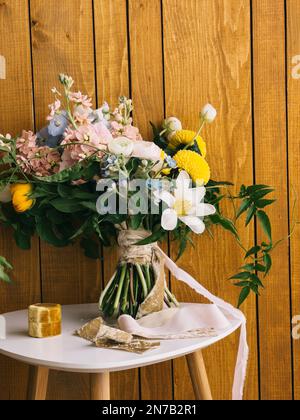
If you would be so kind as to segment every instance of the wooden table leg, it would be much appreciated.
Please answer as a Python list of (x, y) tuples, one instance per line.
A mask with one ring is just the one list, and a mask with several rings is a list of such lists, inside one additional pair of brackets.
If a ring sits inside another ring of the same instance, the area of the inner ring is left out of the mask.
[(187, 356), (186, 355), (190, 374), (196, 399), (199, 400), (204, 400), (211, 401), (213, 400), (211, 391), (206, 370), (202, 352), (200, 351), (194, 353)]
[(91, 397), (91, 400), (110, 400), (110, 376), (108, 371), (104, 373), (90, 374)]
[(30, 366), (28, 383), (27, 394), (27, 400), (46, 400), (47, 391), (48, 383), (49, 369), (44, 367), (38, 366), (39, 367)]

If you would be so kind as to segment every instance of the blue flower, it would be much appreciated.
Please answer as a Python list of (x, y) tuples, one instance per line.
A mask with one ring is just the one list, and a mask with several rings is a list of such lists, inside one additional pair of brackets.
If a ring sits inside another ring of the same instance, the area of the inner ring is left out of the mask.
[(157, 190), (162, 188), (162, 181), (153, 179), (148, 179), (146, 182), (147, 188), (150, 190)]
[(54, 116), (53, 120), (50, 123), (48, 127), (49, 135), (54, 137), (61, 136), (63, 135), (67, 128), (69, 123), (67, 116), (67, 114), (64, 110), (63, 112), (59, 114)]
[(48, 127), (45, 127), (37, 133), (37, 142), (39, 146), (47, 146), (51, 148), (55, 148), (59, 146), (63, 138), (63, 136), (62, 135), (54, 136), (50, 135), (49, 132)]
[(170, 156), (167, 156), (165, 160), (166, 160), (166, 162), (170, 168), (174, 169), (177, 168), (177, 164), (175, 160)]

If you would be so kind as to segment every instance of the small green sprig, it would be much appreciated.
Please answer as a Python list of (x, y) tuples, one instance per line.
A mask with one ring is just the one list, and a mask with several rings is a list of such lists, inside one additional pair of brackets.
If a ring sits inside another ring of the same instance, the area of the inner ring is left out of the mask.
[(240, 272), (232, 277), (231, 280), (238, 280), (235, 284), (235, 286), (242, 288), (239, 299), (238, 306), (240, 307), (248, 297), (251, 291), (259, 296), (259, 288), (264, 288), (261, 276), (266, 277), (269, 273), (272, 266), (272, 258), (271, 254), (274, 248), (272, 236), (272, 229), (269, 217), (265, 210), (269, 206), (273, 204), (276, 200), (267, 198), (267, 196), (275, 190), (266, 185), (255, 185), (248, 187), (242, 185), (239, 195), (236, 197), (229, 197), (233, 200), (241, 200), (240, 206), (236, 213), (235, 220), (236, 222), (242, 215), (246, 214), (245, 226), (247, 227), (252, 220), (256, 220), (260, 225), (269, 242), (263, 242), (254, 246), (248, 250), (241, 245), (245, 252), (245, 260), (248, 262), (240, 268)]

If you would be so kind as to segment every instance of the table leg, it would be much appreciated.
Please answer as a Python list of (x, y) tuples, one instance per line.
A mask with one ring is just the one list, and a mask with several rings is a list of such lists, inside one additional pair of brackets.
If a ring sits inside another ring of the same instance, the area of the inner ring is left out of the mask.
[(104, 373), (90, 374), (91, 396), (91, 400), (110, 400), (110, 376), (108, 371)]
[(27, 393), (27, 400), (46, 400), (47, 391), (48, 383), (49, 369), (44, 367), (39, 366), (35, 367), (30, 365), (28, 384)]
[(202, 352), (199, 351), (194, 353), (187, 356), (186, 355), (190, 374), (191, 378), (196, 399), (199, 400), (206, 400), (211, 401), (213, 400), (211, 391), (206, 370)]

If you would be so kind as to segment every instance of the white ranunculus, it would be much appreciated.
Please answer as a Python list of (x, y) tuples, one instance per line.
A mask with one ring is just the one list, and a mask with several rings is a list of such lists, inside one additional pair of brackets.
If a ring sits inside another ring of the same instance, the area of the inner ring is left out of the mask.
[(11, 192), (10, 189), (10, 185), (7, 185), (3, 190), (1, 186), (0, 189), (0, 202), (3, 203), (7, 203), (11, 202), (12, 198)]
[(125, 157), (129, 157), (132, 155), (134, 148), (134, 142), (126, 137), (118, 137), (111, 140), (108, 145), (109, 152), (115, 155), (122, 155)]
[(201, 113), (201, 115), (206, 122), (211, 123), (214, 121), (217, 115), (217, 112), (215, 108), (210, 104), (206, 104), (202, 110)]
[(157, 191), (154, 194), (156, 199), (164, 202), (169, 207), (163, 211), (161, 223), (164, 230), (168, 231), (172, 231), (177, 228), (178, 221), (180, 221), (188, 226), (195, 234), (202, 234), (205, 230), (205, 225), (202, 219), (206, 216), (214, 214), (216, 211), (215, 207), (209, 204), (204, 203), (204, 198), (206, 194), (206, 190), (205, 187), (190, 188), (191, 180), (188, 174), (183, 170), (179, 175), (176, 181), (176, 188), (173, 194), (165, 190)]
[(182, 130), (182, 124), (180, 120), (178, 118), (174, 117), (168, 117), (164, 122), (163, 127), (169, 134), (178, 131)]
[(133, 145), (133, 151), (132, 156), (143, 160), (144, 159), (154, 161), (152, 162), (164, 161), (164, 153), (155, 143), (146, 141), (135, 141)]

